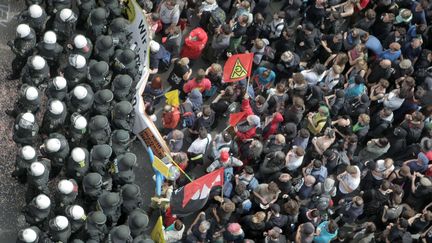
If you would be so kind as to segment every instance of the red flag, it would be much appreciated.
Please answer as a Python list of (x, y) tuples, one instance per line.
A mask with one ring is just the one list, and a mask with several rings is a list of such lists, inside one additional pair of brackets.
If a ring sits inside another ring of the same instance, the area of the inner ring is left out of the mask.
[(240, 54), (232, 55), (226, 62), (224, 66), (224, 70), (223, 79), (224, 82), (234, 82), (246, 79), (247, 78), (251, 75), (251, 71), (253, 62), (253, 58), (254, 54), (252, 53), (247, 53), (245, 54)]
[(230, 126), (234, 127), (242, 120), (246, 117), (246, 112), (243, 111), (241, 112), (230, 114), (229, 119), (229, 124)]
[(190, 214), (199, 210), (204, 207), (208, 199), (211, 189), (216, 186), (223, 186), (224, 180), (224, 167), (214, 171), (201, 177), (196, 180), (177, 190), (173, 193), (171, 198), (170, 205), (173, 215), (184, 216)]

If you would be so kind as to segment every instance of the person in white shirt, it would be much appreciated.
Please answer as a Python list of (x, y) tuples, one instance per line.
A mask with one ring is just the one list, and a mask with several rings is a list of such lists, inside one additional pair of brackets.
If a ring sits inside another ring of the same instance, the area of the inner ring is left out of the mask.
[(293, 147), (287, 154), (285, 160), (286, 160), (286, 164), (285, 164), (288, 170), (292, 172), (296, 171), (301, 165), (303, 161), (305, 151), (304, 150), (302, 147), (294, 146)]
[(270, 24), (270, 29), (271, 31), (269, 37), (270, 40), (274, 40), (278, 39), (281, 35), (284, 28), (285, 11), (281, 11), (279, 12), (274, 14), (272, 22)]
[(361, 179), (361, 174), (360, 170), (358, 166), (354, 166), (350, 165), (351, 166), (347, 166), (346, 171), (338, 175), (337, 178), (339, 182), (339, 192), (343, 194), (344, 195), (350, 194), (351, 193), (359, 187)]
[(182, 239), (185, 228), (185, 226), (182, 222), (181, 220), (177, 219), (173, 224), (168, 227), (164, 229), (164, 238), (166, 243), (173, 243), (178, 242)]
[(178, 23), (180, 16), (180, 8), (178, 4), (177, 5), (176, 0), (165, 0), (160, 6), (159, 11), (160, 19), (163, 25), (163, 30), (165, 30), (170, 26), (176, 26)]
[(187, 150), (190, 163), (189, 162), (188, 170), (192, 170), (195, 166), (197, 164), (203, 164), (203, 159), (208, 147), (211, 143), (212, 139), (212, 137), (210, 133), (208, 133), (206, 129), (202, 127), (202, 128), (199, 129), (199, 137), (192, 142), (192, 143)]
[(372, 175), (376, 180), (380, 181), (384, 179), (387, 179), (389, 176), (393, 171), (395, 169), (393, 160), (389, 158), (388, 158), (384, 160), (380, 160), (376, 161), (376, 166), (375, 170), (372, 171)]

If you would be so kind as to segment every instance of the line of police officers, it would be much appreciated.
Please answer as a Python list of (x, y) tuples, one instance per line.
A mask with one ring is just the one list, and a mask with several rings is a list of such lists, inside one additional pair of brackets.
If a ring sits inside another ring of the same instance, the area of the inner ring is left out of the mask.
[[(133, 171), (138, 159), (129, 150), (131, 125), (134, 119), (132, 102), (139, 73), (135, 52), (128, 47), (128, 22), (122, 15), (122, 7), (118, 0), (37, 0), (26, 0), (27, 9), (20, 14), (15, 39), (7, 43), (15, 55), (12, 65), (12, 72), (7, 79), (21, 79), (19, 98), (13, 110), (7, 110), (7, 114), (16, 118), (13, 129), (13, 139), (19, 148), (16, 158), (16, 168), (12, 176), (27, 186), (25, 198), (27, 204), (22, 211), (29, 226), (19, 231), (17, 242), (35, 243), (46, 242), (135, 242), (152, 242), (144, 232), (148, 223), (148, 217), (142, 209), (142, 197), (139, 186), (134, 184), (135, 176)], [(37, 124), (36, 115), (40, 111), (43, 92), (48, 97), (41, 125)], [(56, 177), (61, 178), (54, 193), (49, 190), (47, 182)]]

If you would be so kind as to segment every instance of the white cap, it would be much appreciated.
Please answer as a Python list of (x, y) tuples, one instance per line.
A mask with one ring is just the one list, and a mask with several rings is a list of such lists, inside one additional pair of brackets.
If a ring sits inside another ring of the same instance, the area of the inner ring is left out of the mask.
[(35, 122), (35, 118), (33, 114), (28, 112), (26, 114), (25, 112), (22, 116), (22, 119), (30, 123), (34, 123)]
[(67, 218), (63, 216), (57, 216), (54, 220), (54, 224), (59, 228), (57, 229), (62, 230), (66, 228), (67, 227), (69, 223)]
[(55, 86), (58, 90), (62, 89), (66, 87), (67, 83), (66, 79), (60, 76), (58, 76), (53, 79), (53, 82)]
[(158, 52), (160, 49), (160, 44), (157, 42), (153, 40), (151, 40), (150, 43), (150, 51), (154, 53), (154, 52)]
[(32, 101), (32, 100), (36, 100), (38, 97), (38, 91), (35, 87), (31, 86), (27, 88), (25, 92), (26, 99)]
[(67, 21), (73, 14), (72, 10), (67, 8), (65, 8), (61, 10), (60, 13), (60, 19), (63, 21)]
[(51, 113), (57, 115), (61, 114), (64, 110), (64, 107), (62, 102), (58, 100), (53, 100), (52, 102), (51, 100), (50, 106), (49, 108)]
[(74, 128), (79, 129), (83, 129), (87, 126), (87, 122), (86, 118), (82, 116), (79, 116), (75, 119), (74, 124)]
[(38, 162), (33, 162), (30, 167), (31, 173), (34, 176), (39, 176), (43, 174), (45, 170), (45, 166), (42, 163)]
[(86, 46), (87, 45), (87, 41), (86, 37), (80, 34), (76, 35), (73, 41), (76, 48), (82, 48)]
[(57, 41), (57, 37), (55, 33), (56, 32), (51, 31), (47, 31), (47, 33), (46, 31), (43, 38), (43, 42), (47, 44), (55, 44)]
[(60, 180), (57, 186), (58, 190), (63, 194), (70, 194), (73, 190), (74, 186), (72, 182), (66, 179)]
[(85, 160), (85, 153), (83, 149), (79, 147), (72, 149), (71, 155), (72, 159), (76, 162), (80, 162), (84, 160)]
[(81, 100), (85, 98), (87, 96), (88, 92), (86, 88), (80, 85), (79, 85), (75, 87), (73, 91), (73, 95), (78, 99)]
[(76, 54), (74, 54), (69, 57), (69, 63), (74, 67), (80, 69), (78, 68), (83, 68), (86, 64), (86, 59), (82, 55)]
[(49, 151), (47, 152), (57, 152), (59, 151), (61, 147), (61, 143), (59, 139), (55, 138), (51, 138), (49, 139), (45, 142), (47, 150)]
[(84, 210), (81, 206), (77, 205), (74, 205), (69, 208), (69, 212), (73, 219), (76, 220), (81, 219), (85, 214)]
[(35, 149), (31, 146), (29, 145), (27, 145), (21, 148), (21, 153), (22, 157), (26, 160), (29, 160), (35, 158), (36, 154), (36, 153)]
[(30, 29), (29, 25), (25, 24), (21, 24), (17, 26), (16, 31), (18, 37), (22, 38), (26, 37), (31, 33), (31, 29)]
[(50, 198), (43, 194), (41, 194), (36, 197), (36, 204), (37, 208), (42, 209), (47, 209), (51, 204)]
[(36, 232), (32, 229), (31, 228), (27, 228), (22, 231), (22, 239), (24, 242), (31, 243), (35, 242), (37, 240), (37, 236)]
[(43, 12), (42, 8), (39, 5), (35, 4), (34, 4), (29, 7), (29, 13), (32, 18), (38, 18), (42, 16)]
[(44, 68), (46, 64), (46, 62), (44, 58), (38, 55), (37, 55), (32, 58), (31, 63), (34, 69), (36, 70), (40, 70)]

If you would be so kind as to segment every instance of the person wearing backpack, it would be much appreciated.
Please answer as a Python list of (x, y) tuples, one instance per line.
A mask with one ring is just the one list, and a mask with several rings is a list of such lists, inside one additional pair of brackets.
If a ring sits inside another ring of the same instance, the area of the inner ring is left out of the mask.
[(171, 62), (171, 54), (161, 45), (157, 42), (153, 40), (149, 43), (150, 48), (149, 67), (149, 72), (150, 74), (154, 74), (168, 70), (169, 67)]
[(202, 165), (204, 164), (204, 156), (210, 143), (212, 139), (211, 133), (210, 135), (205, 128), (200, 128), (199, 133), (199, 137), (194, 140), (187, 150), (189, 161), (188, 171), (192, 171), (195, 167), (197, 164)]
[(279, 12), (274, 14), (273, 16), (273, 20), (270, 22), (269, 27), (270, 27), (269, 40), (273, 42), (273, 41), (277, 40), (281, 37), (282, 31), (284, 28), (285, 22), (284, 20), (286, 15), (284, 11), (279, 11)]

